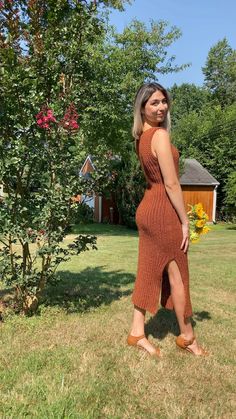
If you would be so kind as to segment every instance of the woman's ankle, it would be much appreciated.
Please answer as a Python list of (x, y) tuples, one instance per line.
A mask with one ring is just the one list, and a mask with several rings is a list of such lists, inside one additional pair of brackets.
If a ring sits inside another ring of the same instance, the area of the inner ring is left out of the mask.
[(183, 336), (184, 339), (189, 340), (189, 341), (194, 340), (195, 336), (193, 332), (189, 332), (185, 333), (187, 332), (183, 332), (182, 331), (181, 336)]
[(145, 335), (144, 330), (133, 328), (132, 328), (130, 332), (130, 336), (131, 335), (135, 337), (136, 337), (140, 336)]

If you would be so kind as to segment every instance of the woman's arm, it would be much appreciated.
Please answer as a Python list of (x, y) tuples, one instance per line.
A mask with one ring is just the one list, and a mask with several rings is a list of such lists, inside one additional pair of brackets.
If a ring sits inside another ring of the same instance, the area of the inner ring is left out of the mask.
[(152, 139), (152, 147), (158, 159), (159, 164), (163, 178), (164, 183), (166, 191), (173, 205), (176, 210), (182, 224), (188, 226), (189, 222), (184, 205), (182, 190), (176, 173), (174, 162), (171, 149), (171, 144), (169, 135), (167, 131), (162, 129), (156, 131)]

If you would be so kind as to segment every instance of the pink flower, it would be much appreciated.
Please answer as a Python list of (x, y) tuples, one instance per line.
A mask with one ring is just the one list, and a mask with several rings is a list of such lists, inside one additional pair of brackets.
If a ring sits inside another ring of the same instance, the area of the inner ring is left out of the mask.
[(48, 120), (50, 120), (52, 122), (56, 122), (56, 120), (54, 116), (53, 117), (53, 112), (50, 108), (47, 112), (47, 116)]
[(60, 122), (60, 124), (64, 129), (69, 130), (74, 130), (79, 129), (79, 125), (77, 122), (78, 116), (78, 112), (77, 114), (76, 109), (73, 103), (67, 108), (67, 109), (65, 114), (63, 118)]
[(53, 111), (45, 106), (44, 105), (42, 109), (36, 116), (36, 120), (37, 124), (40, 128), (49, 129), (50, 129), (50, 124), (48, 123), (52, 122), (56, 123), (57, 122), (54, 116), (53, 115)]
[(79, 127), (78, 123), (74, 120), (73, 121), (72, 119), (71, 124), (72, 129), (78, 129)]

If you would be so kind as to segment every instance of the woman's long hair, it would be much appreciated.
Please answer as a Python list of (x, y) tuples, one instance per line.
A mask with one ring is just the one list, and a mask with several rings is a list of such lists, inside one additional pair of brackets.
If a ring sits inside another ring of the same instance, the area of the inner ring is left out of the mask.
[(170, 111), (169, 113), (170, 105), (170, 98), (168, 93), (166, 89), (158, 83), (154, 82), (150, 83), (146, 83), (141, 86), (138, 91), (135, 98), (134, 107), (134, 119), (132, 131), (132, 134), (135, 140), (137, 146), (137, 141), (141, 135), (143, 131), (143, 120), (142, 111), (145, 105), (154, 92), (159, 91), (162, 93), (167, 101), (168, 107), (168, 111), (165, 120), (159, 125), (170, 131), (171, 122), (170, 121)]

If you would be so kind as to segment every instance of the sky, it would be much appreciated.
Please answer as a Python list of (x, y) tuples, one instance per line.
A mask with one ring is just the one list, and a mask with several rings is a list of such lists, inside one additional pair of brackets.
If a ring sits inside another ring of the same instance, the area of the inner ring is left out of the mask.
[(125, 5), (125, 12), (112, 11), (110, 17), (110, 23), (114, 24), (119, 32), (135, 18), (149, 25), (151, 19), (157, 21), (164, 20), (170, 23), (168, 27), (175, 26), (181, 30), (182, 36), (171, 45), (168, 49), (168, 55), (176, 55), (176, 64), (192, 63), (190, 67), (178, 73), (174, 73), (160, 76), (158, 81), (166, 87), (171, 87), (175, 82), (178, 86), (183, 83), (193, 83), (200, 86), (203, 85), (204, 79), (202, 68), (205, 64), (209, 50), (213, 46), (220, 40), (226, 37), (231, 47), (236, 50), (236, 0), (134, 0), (131, 5)]

